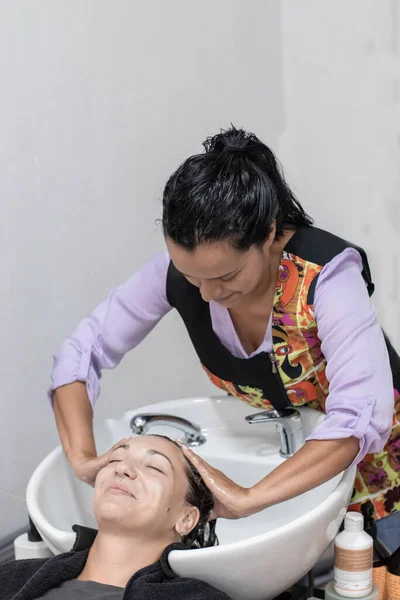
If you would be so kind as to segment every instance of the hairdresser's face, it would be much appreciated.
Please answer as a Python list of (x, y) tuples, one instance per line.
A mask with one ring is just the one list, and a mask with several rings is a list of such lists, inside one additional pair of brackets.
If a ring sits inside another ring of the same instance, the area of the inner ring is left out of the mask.
[(232, 308), (242, 303), (261, 286), (266, 277), (268, 270), (270, 246), (273, 240), (271, 235), (263, 246), (252, 245), (248, 251), (237, 251), (228, 241), (223, 241), (206, 244), (200, 244), (195, 250), (191, 252), (174, 243), (171, 239), (167, 238), (166, 243), (173, 264), (187, 279), (191, 283), (199, 288), (202, 298), (207, 302), (214, 301), (227, 308)]
[(100, 471), (96, 479), (93, 505), (94, 513), (100, 529), (106, 528), (126, 534), (135, 533), (159, 541), (165, 538), (166, 544), (179, 538), (179, 534), (189, 533), (198, 521), (198, 510), (187, 505), (185, 499), (188, 483), (185, 468), (185, 461), (182, 451), (168, 440), (154, 436), (144, 436), (131, 439), (112, 453), (109, 464)]

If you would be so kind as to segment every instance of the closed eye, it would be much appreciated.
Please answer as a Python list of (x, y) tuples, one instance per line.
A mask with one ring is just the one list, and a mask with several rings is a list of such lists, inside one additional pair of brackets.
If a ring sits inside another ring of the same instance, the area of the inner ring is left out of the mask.
[(220, 281), (226, 282), (230, 282), (236, 278), (237, 274), (234, 274), (234, 275), (228, 278), (225, 278)]
[(121, 460), (119, 460), (113, 459), (115, 460), (110, 460), (108, 464), (119, 462), (121, 462)]
[(166, 474), (158, 468), (154, 467), (155, 466), (148, 465), (148, 468), (152, 469), (159, 472), (159, 473), (164, 474)]
[(232, 274), (222, 278), (221, 279), (222, 282), (229, 282), (235, 279), (239, 274), (241, 270), (240, 269), (235, 272), (232, 273)]

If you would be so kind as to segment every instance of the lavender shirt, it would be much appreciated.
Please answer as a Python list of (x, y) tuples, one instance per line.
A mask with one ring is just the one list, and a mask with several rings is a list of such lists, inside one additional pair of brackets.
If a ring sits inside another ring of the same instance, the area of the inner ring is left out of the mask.
[[(322, 268), (315, 291), (314, 311), (323, 353), (327, 361), (326, 375), (331, 386), (326, 404), (326, 416), (308, 439), (322, 440), (355, 437), (360, 440), (359, 452), (353, 464), (360, 462), (366, 454), (380, 452), (389, 437), (392, 425), (393, 403), (393, 387), (388, 355), (382, 332), (361, 274), (363, 261), (355, 249), (347, 249)], [(166, 252), (155, 257), (140, 269), (129, 281), (113, 290), (109, 295), (61, 346), (55, 356), (49, 398), (57, 387), (79, 380), (86, 383), (90, 401), (93, 406), (100, 392), (99, 382), (102, 369), (111, 369), (118, 365), (125, 353), (137, 346), (171, 308), (166, 296), (166, 278), (170, 259)], [(211, 301), (210, 308), (213, 330), (229, 351), (236, 357), (249, 358), (239, 340), (227, 309)], [(263, 343), (251, 356), (272, 350), (272, 318), (271, 314)]]

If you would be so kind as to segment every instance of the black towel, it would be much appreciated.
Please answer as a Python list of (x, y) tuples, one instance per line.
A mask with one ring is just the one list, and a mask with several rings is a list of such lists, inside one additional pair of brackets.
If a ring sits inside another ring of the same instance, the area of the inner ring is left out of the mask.
[[(87, 549), (75, 550), (46, 559), (34, 559), (14, 561), (5, 564), (0, 567), (0, 600), (33, 600), (41, 596), (49, 590), (58, 586), (65, 581), (76, 578), (81, 572), (85, 564), (89, 551), (88, 547)], [(124, 600), (229, 600), (228, 596), (205, 582), (195, 579), (178, 577), (171, 570), (168, 563), (168, 554), (175, 549), (189, 551), (183, 544), (171, 544), (164, 551), (159, 561), (136, 572), (128, 582), (123, 596)], [(95, 530), (83, 529), (74, 526), (77, 536), (75, 547), (80, 548), (87, 542), (91, 544), (96, 534)]]

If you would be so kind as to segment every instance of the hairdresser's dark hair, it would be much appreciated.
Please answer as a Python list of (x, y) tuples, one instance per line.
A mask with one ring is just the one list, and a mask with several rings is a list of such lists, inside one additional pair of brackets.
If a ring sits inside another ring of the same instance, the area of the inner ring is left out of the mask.
[[(208, 489), (199, 473), (189, 460), (184, 455), (186, 476), (188, 480), (188, 488), (185, 499), (188, 505), (198, 507), (200, 515), (199, 521), (191, 532), (183, 538), (183, 543), (190, 548), (202, 548), (218, 545), (218, 539), (215, 532), (216, 520), (208, 521), (212, 509), (215, 501), (212, 492)], [(176, 442), (165, 436), (159, 435), (155, 437), (161, 437), (169, 441), (181, 450), (180, 446)]]
[(162, 222), (164, 234), (186, 250), (193, 251), (198, 244), (227, 240), (238, 250), (247, 250), (254, 244), (262, 245), (270, 233), (273, 219), (276, 219), (276, 238), (280, 237), (285, 229), (295, 229), (301, 226), (310, 226), (313, 222), (288, 186), (273, 152), (253, 134), (231, 126), (231, 128), (205, 140), (203, 144), (206, 152), (188, 158), (169, 178), (163, 194), (163, 213)]

